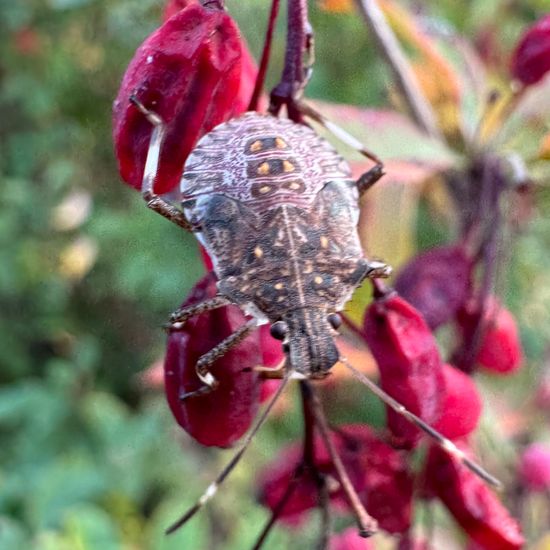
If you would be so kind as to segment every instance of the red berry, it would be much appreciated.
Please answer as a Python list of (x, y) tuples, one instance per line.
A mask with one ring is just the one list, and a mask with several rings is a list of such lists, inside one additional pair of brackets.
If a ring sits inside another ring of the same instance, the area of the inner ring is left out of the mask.
[[(402, 298), (395, 293), (376, 299), (367, 309), (364, 321), (364, 337), (379, 367), (382, 388), (408, 409), (430, 424), (435, 423), (439, 418), (441, 410), (444, 382), (442, 371), (442, 362), (435, 338), (420, 313)], [(411, 448), (420, 440), (421, 432), (400, 415), (389, 409), (388, 414), (388, 426), (395, 439), (394, 444), (406, 448)]]
[(133, 187), (140, 189), (152, 126), (142, 113), (129, 101), (133, 93), (144, 106), (158, 114), (168, 125), (161, 152), (159, 167), (154, 189), (159, 194), (165, 193), (176, 187), (179, 182), (185, 160), (199, 138), (214, 127), (235, 114), (234, 102), (239, 90), (241, 77), (241, 61), (243, 45), (236, 24), (225, 11), (192, 3), (169, 19), (140, 46), (125, 73), (113, 110), (113, 132), (116, 154), (122, 178)]
[(482, 548), (488, 550), (516, 550), (523, 547), (524, 539), (517, 521), (511, 516), (488, 486), (474, 474), (444, 451), (438, 447), (433, 446), (430, 450), (426, 466), (426, 476), (428, 484), (434, 493), (443, 503), (469, 537)]
[(477, 304), (470, 304), (458, 313), (457, 320), (464, 339), (463, 348), (468, 349), (472, 348), (474, 352), (472, 356), (475, 362), (484, 368), (494, 373), (503, 374), (513, 373), (519, 369), (523, 360), (523, 352), (516, 322), (510, 311), (503, 307), (495, 297), (491, 297), (484, 312), (483, 317)]
[(512, 55), (511, 64), (511, 72), (512, 76), (526, 86), (534, 84), (540, 81), (550, 69), (550, 13), (540, 19), (526, 30), (518, 42)]
[[(238, 440), (248, 429), (255, 415), (259, 401), (259, 381), (256, 373), (250, 369), (262, 363), (258, 333), (254, 333), (214, 363), (210, 370), (219, 383), (212, 392), (180, 401), (180, 394), (198, 389), (202, 384), (195, 372), (195, 365), (200, 356), (209, 351), (222, 340), (244, 324), (246, 320), (240, 309), (235, 306), (227, 306), (200, 315), (189, 320), (181, 330), (170, 333), (164, 366), (165, 372), (165, 390), (169, 406), (176, 420), (191, 436), (204, 445), (226, 447)], [(195, 304), (216, 294), (215, 277), (211, 274), (200, 280), (183, 305)]]
[[(378, 521), (381, 528), (391, 533), (401, 533), (407, 531), (411, 523), (412, 499), (412, 480), (409, 474), (404, 455), (379, 439), (369, 427), (364, 425), (341, 426), (332, 436), (336, 447), (354, 487), (369, 513)], [(303, 455), (303, 445), (301, 442), (285, 447), (273, 461), (264, 468), (259, 477), (260, 501), (271, 509), (275, 508), (285, 492)], [(284, 520), (296, 521), (302, 513), (315, 507), (317, 503), (317, 487), (311, 472), (306, 470), (300, 480), (292, 496), (287, 502), (280, 516)], [(315, 462), (318, 470), (334, 479), (336, 474), (328, 453), (320, 438), (315, 438)], [(340, 487), (336, 486), (330, 494), (331, 500), (342, 507), (347, 508), (347, 502)]]
[(408, 263), (398, 275), (395, 281), (395, 288), (399, 294), (420, 312), (432, 330), (452, 319), (467, 299), (471, 285), (471, 276), (472, 262), (461, 246), (443, 246), (428, 250), (419, 254)]
[(538, 443), (534, 443), (527, 447), (522, 454), (519, 465), (519, 474), (527, 488), (533, 491), (538, 491), (543, 492), (550, 489), (550, 447)]
[(442, 402), (441, 415), (438, 421), (434, 424), (434, 428), (447, 437), (451, 439), (465, 436), (474, 431), (481, 415), (482, 407), (482, 401), (476, 386), (471, 377), (449, 364), (444, 364), (442, 369), (444, 380), (444, 397)]

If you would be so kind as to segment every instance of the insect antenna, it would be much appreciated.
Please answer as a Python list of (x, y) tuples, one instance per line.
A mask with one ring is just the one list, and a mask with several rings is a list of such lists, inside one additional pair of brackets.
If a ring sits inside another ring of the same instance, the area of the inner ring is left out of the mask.
[(339, 359), (352, 373), (354, 377), (366, 386), (373, 393), (396, 412), (404, 417), (434, 440), (438, 446), (460, 462), (483, 480), (494, 487), (500, 489), (503, 485), (499, 480), (490, 474), (478, 464), (472, 460), (450, 440), (442, 435), (416, 415), (408, 410), (402, 405), (383, 390), (366, 376), (350, 364), (346, 358), (341, 356)]
[(269, 414), (283, 392), (290, 377), (287, 375), (282, 380), (281, 384), (261, 415), (245, 438), (240, 448), (217, 477), (208, 487), (196, 503), (165, 531), (166, 535), (174, 532), (182, 526), (188, 521), (210, 500), (215, 496), (219, 487), (233, 470), (240, 460), (254, 437), (266, 420)]

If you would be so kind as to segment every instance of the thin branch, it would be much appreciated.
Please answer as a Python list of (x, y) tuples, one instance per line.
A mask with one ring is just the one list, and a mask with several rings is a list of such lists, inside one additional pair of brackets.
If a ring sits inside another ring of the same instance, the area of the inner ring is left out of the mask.
[(355, 516), (359, 529), (359, 535), (363, 537), (368, 537), (376, 533), (378, 526), (376, 520), (368, 514), (360, 500), (350, 480), (345, 468), (334, 444), (330, 436), (330, 429), (322, 409), (321, 404), (317, 395), (309, 382), (303, 382), (304, 385), (310, 393), (310, 397), (312, 404), (312, 409), (315, 416), (316, 424), (330, 456), (332, 462), (337, 474), (338, 479)]
[(377, 44), (393, 73), (396, 84), (409, 108), (412, 117), (418, 126), (429, 136), (443, 140), (442, 134), (439, 130), (433, 109), (425, 97), (419, 85), (416, 77), (394, 34), (388, 24), (376, 0), (356, 0), (357, 7), (374, 37)]
[(270, 56), (272, 41), (276, 20), (278, 15), (280, 0), (272, 0), (271, 8), (264, 43), (262, 54), (260, 62), (253, 92), (248, 108), (249, 111), (253, 111), (257, 110), (259, 98), (263, 89)]

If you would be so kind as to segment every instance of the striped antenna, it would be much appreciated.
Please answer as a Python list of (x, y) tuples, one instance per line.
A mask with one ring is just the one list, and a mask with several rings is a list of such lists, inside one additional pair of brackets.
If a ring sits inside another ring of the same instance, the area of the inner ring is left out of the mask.
[(171, 534), (181, 527), (188, 521), (210, 500), (215, 496), (219, 487), (234, 469), (244, 454), (253, 438), (265, 422), (270, 412), (283, 392), (290, 377), (287, 373), (283, 379), (279, 387), (262, 414), (246, 437), (240, 448), (214, 481), (208, 487), (204, 493), (192, 507), (166, 530), (166, 534)]
[(346, 358), (341, 356), (339, 359), (352, 373), (354, 377), (366, 386), (373, 393), (396, 412), (404, 417), (429, 436), (439, 446), (450, 455), (456, 459), (487, 483), (498, 489), (502, 488), (502, 483), (496, 478), (490, 474), (478, 464), (472, 460), (450, 440), (442, 435), (416, 415), (412, 413), (373, 382), (366, 376), (350, 364)]

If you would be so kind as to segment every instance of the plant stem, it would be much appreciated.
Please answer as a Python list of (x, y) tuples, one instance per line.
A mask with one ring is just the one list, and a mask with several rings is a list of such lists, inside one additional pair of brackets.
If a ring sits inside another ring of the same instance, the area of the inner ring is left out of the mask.
[(307, 74), (304, 68), (304, 54), (310, 42), (311, 31), (307, 15), (307, 0), (288, 0), (286, 53), (284, 68), (280, 82), (274, 87), (270, 95), (270, 113), (277, 115), (283, 105), (287, 105), (288, 117), (296, 122), (301, 122), (303, 117), (299, 109), (296, 105), (296, 101), (301, 95), (307, 80)]
[(280, 0), (272, 0), (267, 29), (261, 58), (253, 92), (248, 108), (249, 111), (257, 110), (258, 103), (264, 84), (269, 61), (273, 36), (275, 25), (279, 10)]
[(377, 44), (393, 73), (396, 84), (408, 107), (411, 115), (416, 124), (428, 135), (443, 141), (444, 139), (438, 127), (435, 115), (431, 106), (425, 97), (420, 87), (413, 71), (397, 40), (378, 5), (376, 0), (356, 0), (357, 6)]

